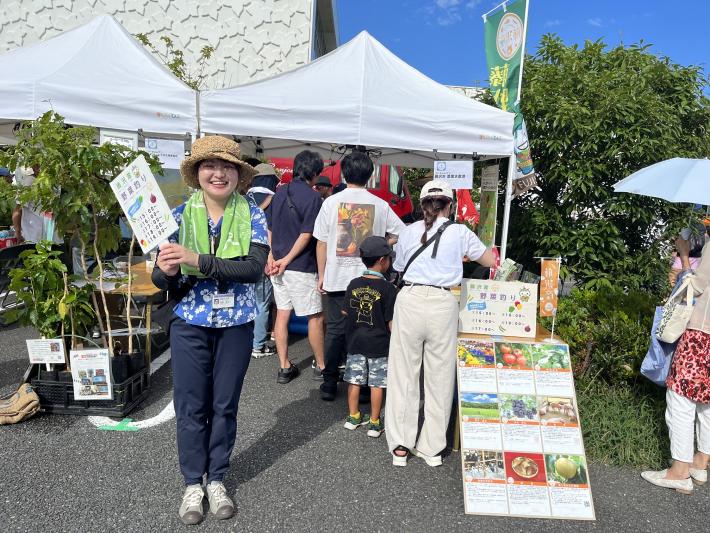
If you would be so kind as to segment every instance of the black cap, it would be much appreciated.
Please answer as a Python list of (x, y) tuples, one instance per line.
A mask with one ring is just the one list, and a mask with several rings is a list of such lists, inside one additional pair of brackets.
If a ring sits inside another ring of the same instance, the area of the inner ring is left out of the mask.
[(363, 240), (359, 247), (360, 255), (362, 257), (376, 258), (388, 256), (395, 256), (392, 248), (384, 237), (378, 236), (369, 236)]
[(332, 184), (330, 180), (331, 179), (324, 175), (320, 175), (316, 180), (314, 185), (317, 186), (325, 186), (332, 187)]

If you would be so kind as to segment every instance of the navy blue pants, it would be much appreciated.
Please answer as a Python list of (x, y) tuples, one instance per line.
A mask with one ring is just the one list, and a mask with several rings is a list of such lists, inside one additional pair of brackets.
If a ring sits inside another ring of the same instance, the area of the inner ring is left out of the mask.
[(171, 326), (170, 338), (179, 461), (186, 485), (202, 483), (203, 474), (207, 474), (207, 483), (222, 480), (229, 466), (229, 460), (236, 438), (238, 403), (245, 375), (250, 361), (254, 322), (227, 328), (210, 328), (191, 325), (179, 318)]

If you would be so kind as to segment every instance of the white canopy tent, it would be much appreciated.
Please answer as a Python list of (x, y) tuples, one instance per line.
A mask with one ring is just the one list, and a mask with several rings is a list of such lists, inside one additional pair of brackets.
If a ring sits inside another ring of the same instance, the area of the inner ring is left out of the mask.
[(12, 50), (0, 56), (0, 120), (8, 126), (20, 119), (35, 119), (47, 110), (53, 110), (65, 117), (66, 123), (122, 130), (153, 132), (184, 135), (197, 129), (197, 93), (182, 82), (160, 63), (115, 20), (110, 15), (101, 15), (84, 25), (33, 45)]
[(513, 115), (467, 98), (432, 80), (401, 60), (365, 31), (330, 53), (300, 68), (257, 82), (232, 88), (201, 93), (201, 125), (204, 132), (238, 135), (243, 140), (259, 141), (263, 150), (271, 156), (290, 156), (303, 149), (303, 143), (308, 143), (327, 155), (338, 146), (361, 145), (382, 151), (379, 162), (415, 166), (431, 166), (434, 159), (469, 158), (473, 155), (507, 157), (513, 153)]
[(332, 159), (337, 158), (350, 146), (361, 145), (367, 147), (376, 163), (431, 168), (434, 160), (493, 158), (510, 158), (501, 252), (505, 258), (513, 173), (515, 169), (513, 145), (513, 115), (456, 93), (427, 77), (400, 59), (365, 31), (330, 53), (298, 69), (247, 85), (202, 93), (200, 101), (201, 128), (204, 132), (235, 135), (249, 149), (251, 144), (255, 152), (275, 157), (292, 157), (307, 146)]

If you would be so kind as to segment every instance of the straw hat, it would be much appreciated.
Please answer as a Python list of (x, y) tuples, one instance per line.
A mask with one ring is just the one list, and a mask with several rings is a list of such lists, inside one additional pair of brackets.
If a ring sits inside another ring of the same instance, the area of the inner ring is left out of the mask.
[(193, 143), (191, 155), (182, 161), (180, 168), (183, 179), (188, 186), (194, 188), (200, 188), (198, 177), (198, 167), (200, 162), (209, 159), (216, 158), (231, 162), (238, 166), (239, 176), (239, 191), (243, 193), (248, 189), (255, 174), (256, 170), (240, 158), (240, 148), (239, 144), (229, 139), (215, 135), (199, 138)]

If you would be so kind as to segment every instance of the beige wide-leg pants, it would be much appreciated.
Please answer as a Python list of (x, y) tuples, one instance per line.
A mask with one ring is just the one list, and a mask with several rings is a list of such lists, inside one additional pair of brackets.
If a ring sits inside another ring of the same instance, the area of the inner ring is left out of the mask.
[[(410, 449), (414, 448), (426, 455), (435, 456), (446, 448), (446, 432), (451, 412), (455, 379), (458, 320), (458, 305), (456, 299), (449, 291), (428, 286), (408, 286), (401, 290), (396, 300), (389, 354), (387, 382), (387, 396), (385, 416), (385, 432), (390, 452), (400, 445)], [(421, 432), (417, 441), (420, 391), (420, 374), (423, 365), (424, 374), (424, 420)]]

